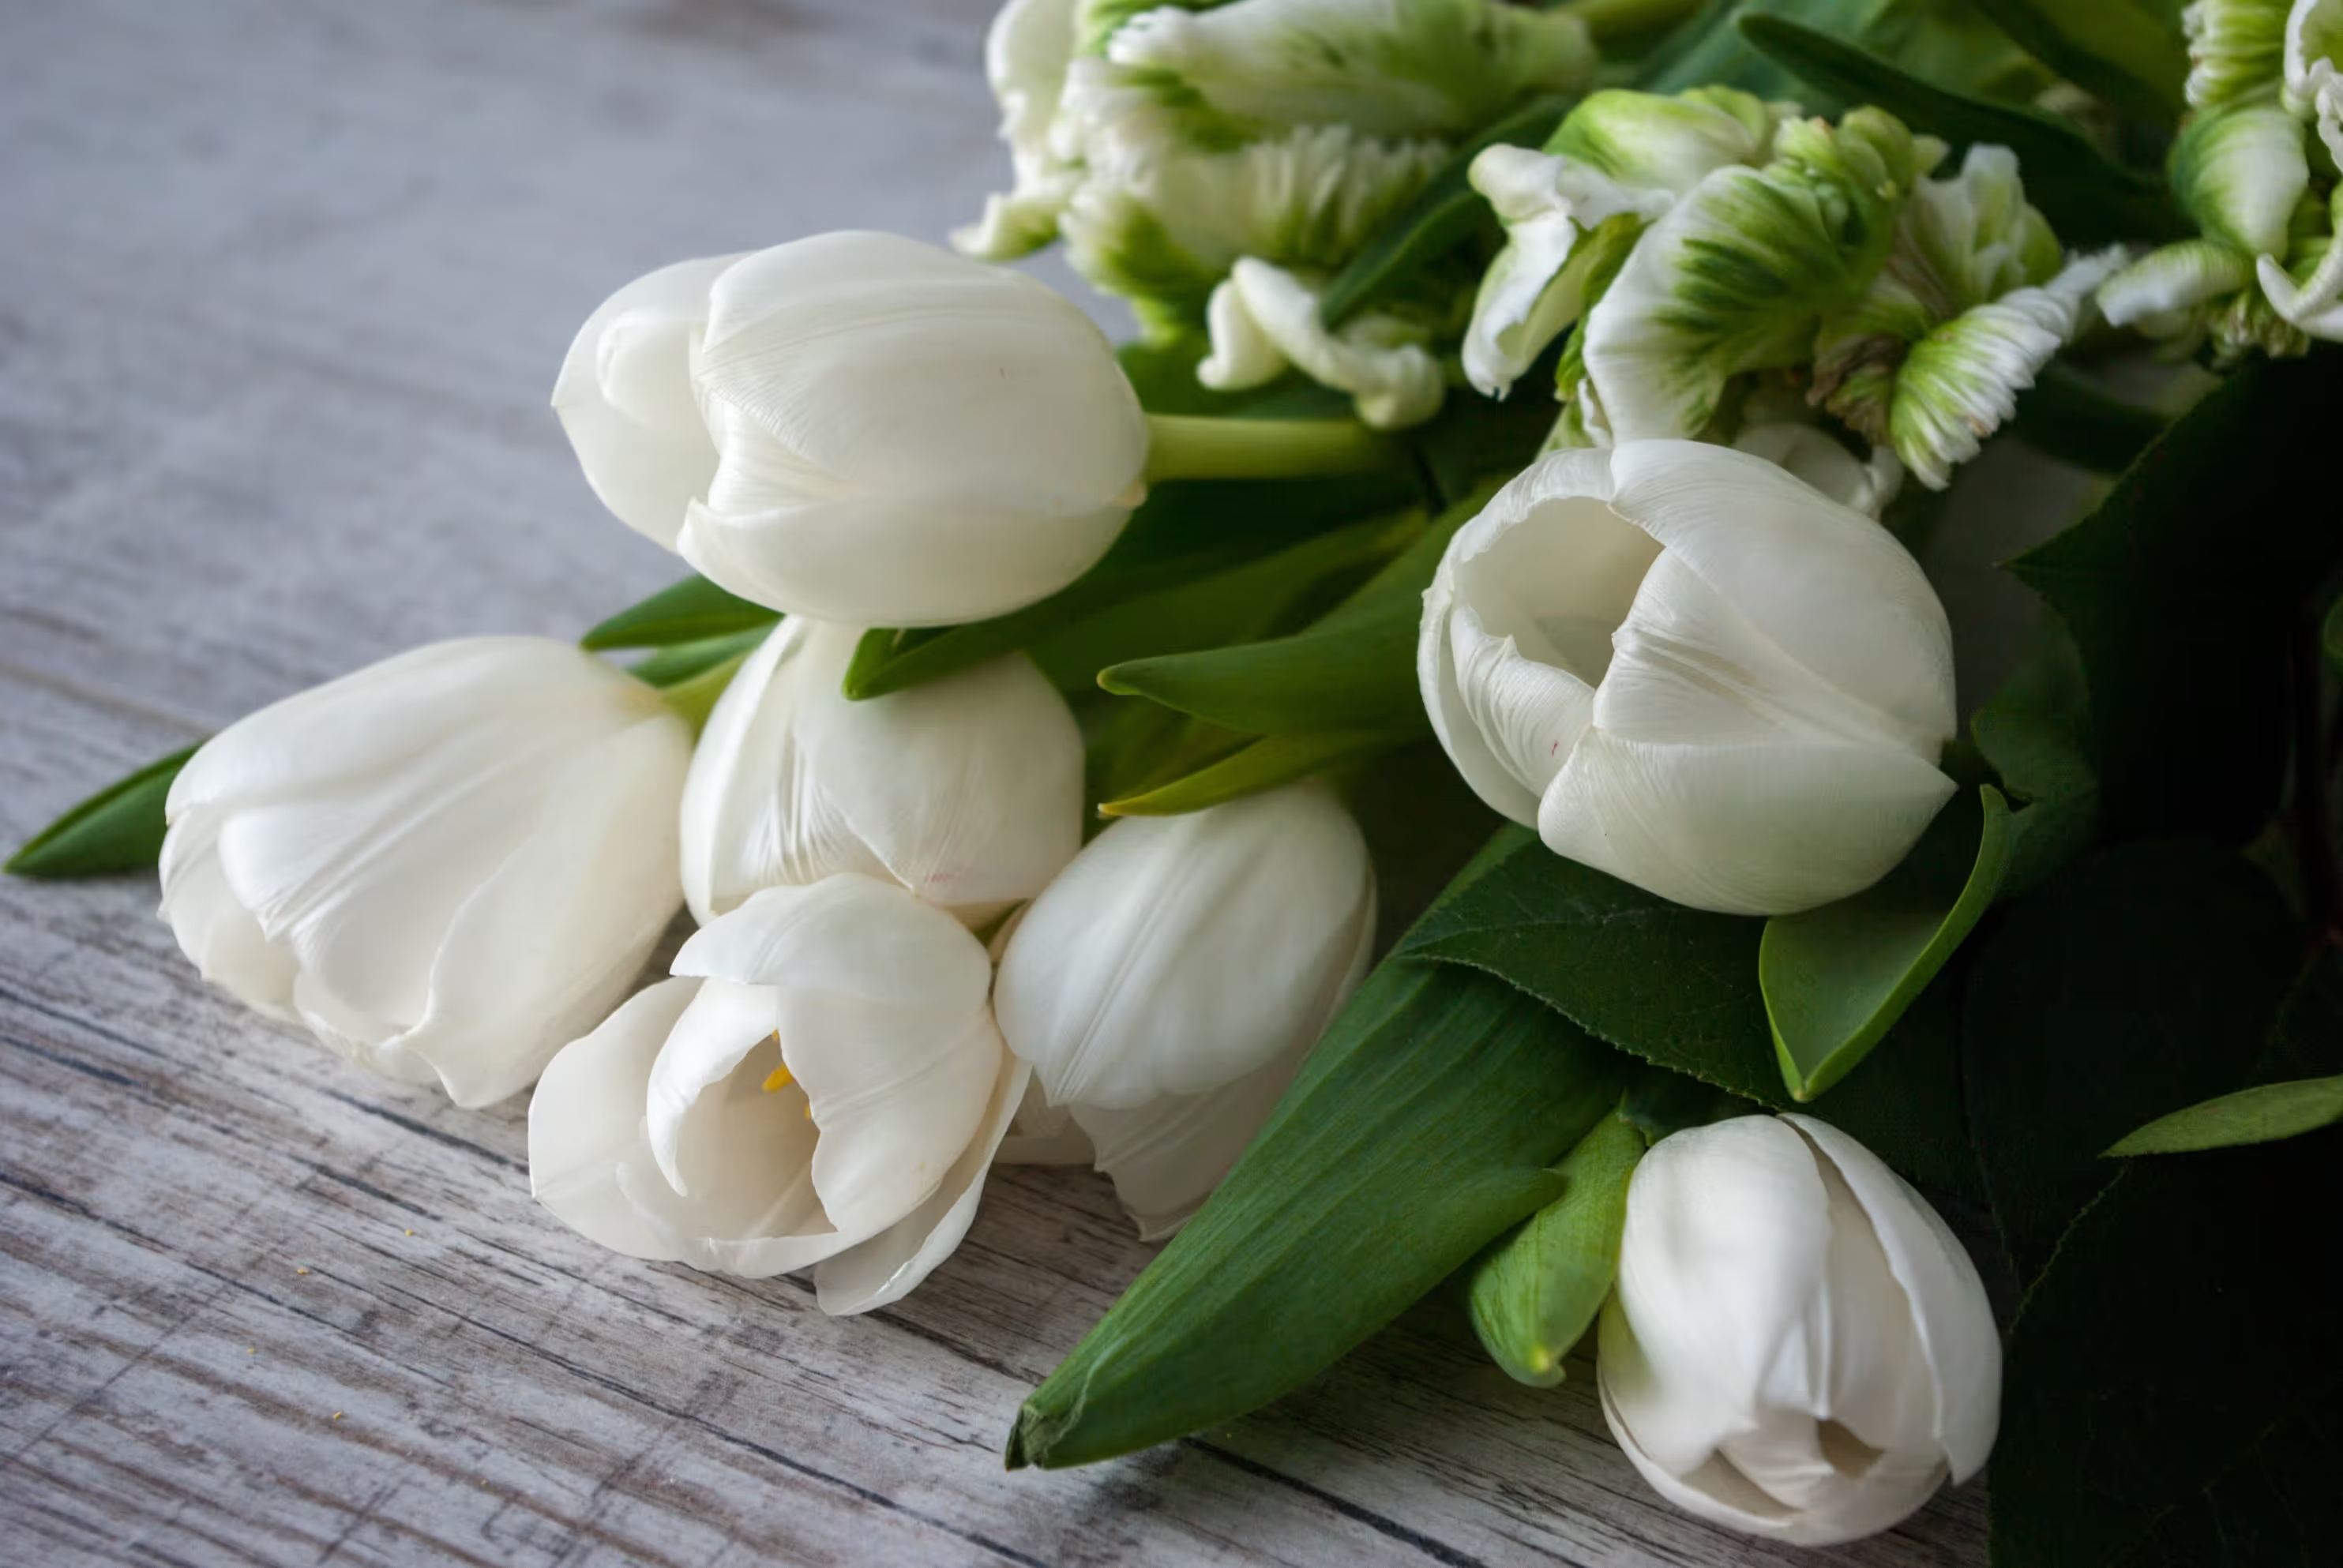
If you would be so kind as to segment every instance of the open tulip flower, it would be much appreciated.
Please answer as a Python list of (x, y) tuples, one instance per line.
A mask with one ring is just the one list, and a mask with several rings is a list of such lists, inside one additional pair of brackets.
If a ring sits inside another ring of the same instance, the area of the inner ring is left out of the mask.
[(1636, 1469), (1672, 1503), (1745, 1533), (1816, 1546), (1885, 1531), (1915, 1511), (1946, 1481), (1962, 1482), (1983, 1465), (1997, 1429), (2001, 1347), (1986, 1298), (1968, 1255), (1933, 1210), (1870, 1151), (1828, 1124), (1803, 1117), (1748, 1116), (1677, 1133), (1656, 1143), (1636, 1168), (1629, 1189), (1615, 1291), (1602, 1317), (1598, 1368), (1605, 1420)]
[(807, 887), (769, 889), (702, 929), (680, 950), (673, 978), (641, 993), (549, 1065), (529, 1108), (531, 1190), (557, 1217), (591, 1240), (630, 1255), (755, 1278), (815, 1267), (820, 1303), (832, 1313), (860, 1312), (898, 1299), (953, 1251), (971, 1222), (987, 1168), (1025, 1089), (1029, 1070), (1005, 1051), (986, 999), (991, 972), (983, 946), (953, 919), (885, 881), (846, 873)]
[(1348, 811), (1322, 786), (1295, 786), (1185, 816), (1124, 819), (1096, 839), (1025, 913), (1003, 953), (997, 990), (998, 1016), (1011, 1049), (1031, 1064), (1047, 1105), (1071, 1117), (1146, 1237), (1170, 1234), (1208, 1196), (1250, 1141), (1318, 1035), (1363, 975), (1374, 932), (1375, 889), (1364, 839)]
[(1911, 556), (1875, 523), (1756, 456), (1695, 442), (1653, 441), (1549, 455), (1509, 484), (1452, 541), (1425, 598), (1418, 663), (1423, 699), (1437, 735), (1466, 780), (1493, 809), (1537, 829), (1549, 849), (1680, 903), (1734, 914), (1782, 914), (1836, 900), (1866, 888), (1899, 862), (1955, 789), (1936, 761), (1956, 729), (1950, 631), (1942, 608)]
[(1021, 653), (910, 690), (853, 703), (840, 689), (860, 630), (789, 618), (749, 657), (709, 716), (684, 791), (681, 834), (685, 891), (694, 916), (705, 923), (766, 886), (810, 884), (842, 870), (890, 879), (926, 900), (980, 923), (1039, 893), (1081, 847), (1083, 743), (1067, 703)]
[(628, 987), (680, 903), (673, 819), (687, 766), (689, 733), (650, 689), (568, 644), (531, 638), (486, 638), (428, 645), (276, 704), (233, 725), (202, 748), (172, 785), (161, 863), (162, 914), (203, 976), (269, 1016), (300, 1023), (349, 1060), (407, 1082), (439, 1083), (458, 1105), (487, 1105), (527, 1088), (558, 1047), (601, 1018)]

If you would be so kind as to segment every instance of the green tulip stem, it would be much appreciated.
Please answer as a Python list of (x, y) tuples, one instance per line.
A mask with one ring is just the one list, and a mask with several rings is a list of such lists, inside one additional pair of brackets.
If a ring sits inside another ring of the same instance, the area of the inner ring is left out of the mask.
[(1391, 461), (1397, 447), (1390, 438), (1350, 419), (1280, 420), (1150, 415), (1151, 443), (1146, 475), (1149, 483), (1177, 479), (1241, 479), (1312, 477), (1370, 471)]
[(716, 704), (747, 658), (746, 650), (689, 678), (659, 690), (660, 699), (689, 726), (696, 740)]

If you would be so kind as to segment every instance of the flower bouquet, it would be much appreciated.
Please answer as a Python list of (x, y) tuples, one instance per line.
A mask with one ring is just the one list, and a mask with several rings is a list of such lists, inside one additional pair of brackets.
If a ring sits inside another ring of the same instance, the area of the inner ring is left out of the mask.
[[(1230, 1421), (1311, 1380), (1420, 1299), (1444, 1292), (1503, 1372), (1533, 1386), (1592, 1376), (1623, 1452), (1673, 1504), (1748, 1534), (1819, 1545), (1886, 1530), (1992, 1454), (1996, 1564), (2327, 1563), (2340, 1539), (2333, 1221), (2343, 1189), (2343, 874), (2336, 840), (2343, 540), (2324, 465), (2343, 407), (2343, 0), (1010, 0), (986, 54), (1015, 177), (946, 250), (885, 234), (839, 232), (669, 266), (618, 288), (581, 327), (552, 399), (595, 498), (693, 573), (568, 643), (493, 636), (427, 646), (277, 703), (75, 806), (9, 862), (27, 877), (160, 869), (163, 917), (207, 980), (364, 1067), (477, 1107), (529, 1090), (529, 1183), (550, 1218), (620, 1253), (751, 1277), (809, 1271), (826, 1312), (882, 1308), (950, 1257), (998, 1161), (1094, 1165), (1160, 1255), (1004, 1428), (1010, 1466), (1090, 1463)], [(2083, 513), (2006, 565), (2047, 608), (2041, 641), (1992, 689), (1956, 690), (1956, 625), (1921, 567), (1966, 466), (1999, 437), (2097, 476)], [(1122, 347), (1011, 260), (1051, 245), (1140, 325)], [(654, 984), (642, 972), (682, 910), (693, 928)]]

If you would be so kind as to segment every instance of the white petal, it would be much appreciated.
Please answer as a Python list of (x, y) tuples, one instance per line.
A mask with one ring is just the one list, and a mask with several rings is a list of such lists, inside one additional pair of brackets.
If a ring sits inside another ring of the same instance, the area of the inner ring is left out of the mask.
[(160, 858), (162, 894), (160, 915), (171, 926), (181, 949), (206, 981), (223, 987), (245, 1004), (283, 1021), (297, 1021), (292, 1002), (297, 967), (291, 955), (269, 942), (258, 923), (229, 888), (216, 855), (217, 812), (199, 809), (184, 814), (168, 830)]
[(925, 900), (978, 921), (1039, 893), (1080, 848), (1083, 760), (1081, 734), (1065, 702), (1021, 654), (903, 692), (849, 702), (840, 687), (862, 634), (858, 628), (787, 620), (743, 666), (711, 715), (695, 755), (681, 819), (687, 890), (695, 915), (705, 922), (766, 885), (806, 885), (843, 870), (891, 879)]
[(2177, 197), (2207, 235), (2247, 256), (2283, 250), (2293, 215), (2308, 185), (2309, 176), (2302, 130), (2292, 116), (2275, 105), (2262, 105), (2197, 116), (2184, 127), (2173, 152), (2171, 175)]
[(1228, 1174), (1266, 1121), (1308, 1054), (1308, 1041), (1262, 1068), (1201, 1094), (1166, 1096), (1127, 1111), (1076, 1106), (1071, 1114), (1094, 1148), (1094, 1165), (1112, 1180), (1119, 1200), (1136, 1223), (1141, 1241), (1157, 1241), (1177, 1232)]
[(1860, 1143), (1824, 1121), (1793, 1114), (1785, 1118), (1802, 1131), (1837, 1171), (1869, 1220), (1896, 1279), (1906, 1293), (1936, 1396), (1936, 1438), (1949, 1461), (1951, 1477), (1957, 1484), (1982, 1468), (1997, 1432), (2002, 1362), (1999, 1337), (1983, 1285), (1965, 1248), (1930, 1205)]
[(1437, 412), (1445, 396), (1445, 383), (1437, 360), (1421, 340), (1423, 331), (1386, 313), (1368, 311), (1330, 333), (1320, 319), (1317, 293), (1295, 275), (1257, 258), (1242, 257), (1212, 299), (1214, 351), (1198, 371), (1206, 386), (1259, 385), (1272, 351), (1322, 385), (1352, 395), (1361, 421), (1379, 428), (1396, 429), (1422, 423)]
[(700, 988), (695, 980), (668, 980), (637, 993), (588, 1035), (566, 1046), (547, 1067), (528, 1106), (528, 1155), (531, 1194), (561, 1221), (597, 1243), (634, 1257), (669, 1261), (678, 1256), (659, 1233), (646, 1224), (618, 1186), (618, 1172), (622, 1163), (649, 1164), (652, 1155), (642, 1139), (646, 1090), (652, 1065), (679, 1017)]
[(816, 1265), (817, 1300), (824, 1312), (841, 1316), (873, 1310), (902, 1298), (954, 1251), (972, 1223), (988, 1170), (1030, 1082), (1031, 1070), (1003, 1051), (996, 1087), (978, 1134), (952, 1166), (933, 1193), (916, 1210), (878, 1235)]
[(1951, 780), (1916, 755), (1874, 747), (1673, 745), (1634, 741), (1609, 733), (1598, 724), (1585, 737), (1542, 803), (1538, 830), (1548, 848), (1676, 902), (1725, 913), (1763, 915), (1790, 913), (1835, 901), (1869, 887), (1898, 864), (1956, 789)]
[(2117, 327), (2147, 326), (2156, 318), (2195, 309), (2242, 289), (2252, 277), (2248, 263), (2243, 254), (2215, 241), (2198, 239), (2162, 246), (2125, 268), (2102, 286), (2096, 302), (2107, 321)]
[(2331, 243), (2308, 280), (2298, 286), (2273, 257), (2265, 256), (2258, 259), (2257, 275), (2266, 298), (2283, 318), (2310, 336), (2325, 340), (2343, 342), (2343, 243)]
[(1183, 817), (1124, 819), (1096, 838), (1031, 907), (1003, 955), (994, 1001), (1010, 1047), (1032, 1065), (1054, 1103), (1127, 1109), (1168, 1094), (1199, 1094), (1258, 1069), (1315, 1037), (1360, 977), (1373, 921), (1374, 885), (1363, 836), (1347, 811), (1320, 786), (1291, 787)]
[(1015, 176), (1014, 191), (989, 197), (981, 222), (952, 235), (955, 246), (969, 254), (1001, 261), (1035, 250), (1054, 236), (1057, 216), (1071, 189), (1071, 172), (1051, 153), (1051, 134), (1075, 43), (1077, 0), (1008, 0), (992, 22), (986, 41), (987, 78), (1002, 112), (999, 134), (1011, 150)]
[(1859, 459), (1828, 434), (1812, 424), (1772, 422), (1745, 427), (1733, 443), (1735, 448), (1772, 462), (1842, 505), (1876, 519), (1900, 489), (1904, 468), (1890, 447), (1874, 447), (1870, 460)]
[(729, 256), (684, 262), (659, 269), (618, 290), (590, 316), (569, 348), (554, 388), (553, 404), (595, 494), (627, 525), (672, 549), (688, 505), (704, 495), (715, 471), (717, 454), (691, 392), (689, 375), (691, 348), (706, 318), (709, 291), (717, 276), (738, 258)]
[(1433, 732), (1466, 782), (1490, 809), (1524, 826), (1534, 826), (1540, 796), (1519, 780), (1483, 733), (1460, 684), (1454, 646), (1456, 606), (1452, 575), (1444, 564), (1426, 594), (1419, 639), (1417, 667), (1420, 689)]

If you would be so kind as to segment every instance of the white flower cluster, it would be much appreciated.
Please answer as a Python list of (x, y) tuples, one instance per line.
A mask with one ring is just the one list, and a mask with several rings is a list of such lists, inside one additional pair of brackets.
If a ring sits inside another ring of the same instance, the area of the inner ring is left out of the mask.
[(2343, 341), (2343, 185), (2335, 176), (2343, 156), (2343, 0), (2197, 0), (2184, 14), (2192, 68), (2186, 89), (2191, 111), (2170, 154), (2173, 192), (2198, 236), (2157, 248), (2108, 281), (2098, 298), (2108, 319), (2164, 341), (2178, 355), (2207, 344), (2220, 362), (2233, 361), (2254, 350), (2284, 357), (2305, 353), (2312, 340)]

